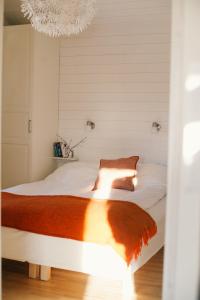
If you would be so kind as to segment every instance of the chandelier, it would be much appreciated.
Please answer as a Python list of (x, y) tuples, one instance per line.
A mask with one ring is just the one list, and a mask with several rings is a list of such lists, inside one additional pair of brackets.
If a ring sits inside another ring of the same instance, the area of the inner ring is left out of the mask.
[(32, 25), (37, 31), (42, 32), (54, 37), (65, 36), (69, 36), (72, 34), (77, 34), (87, 28), (87, 27), (91, 22), (95, 14), (95, 7), (96, 0), (21, 0), (21, 10), (25, 16), (29, 19)]

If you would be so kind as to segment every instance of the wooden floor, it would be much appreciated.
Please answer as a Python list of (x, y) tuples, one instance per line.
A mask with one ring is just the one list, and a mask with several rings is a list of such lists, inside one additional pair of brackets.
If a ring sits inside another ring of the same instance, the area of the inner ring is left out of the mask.
[[(52, 277), (50, 281), (46, 282), (27, 278), (28, 270), (27, 264), (23, 263), (7, 261), (3, 261), (2, 268), (2, 286), (3, 300), (40, 300), (42, 299), (55, 300), (122, 300), (121, 292), (122, 290), (121, 282), (100, 279), (82, 274), (63, 270), (55, 269), (52, 270)], [(134, 300), (156, 300), (161, 299), (162, 280), (163, 260), (163, 250), (161, 250), (146, 264), (138, 271), (133, 275), (133, 281), (135, 292)]]

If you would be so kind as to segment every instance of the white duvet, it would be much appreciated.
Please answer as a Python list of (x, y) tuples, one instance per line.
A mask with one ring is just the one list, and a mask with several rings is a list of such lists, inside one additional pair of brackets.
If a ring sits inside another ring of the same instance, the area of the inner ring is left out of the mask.
[[(93, 197), (98, 198), (103, 198), (104, 196), (95, 192), (91, 191), (98, 173), (98, 165), (81, 162), (75, 162), (71, 163), (67, 163), (53, 172), (43, 180), (31, 183), (19, 185), (5, 190), (12, 193), (30, 195), (62, 195), (64, 194), (80, 196), (89, 198)], [(121, 190), (113, 189), (106, 196), (107, 199), (120, 200), (134, 202), (147, 211), (166, 195), (166, 167), (158, 164), (138, 164), (137, 173), (137, 179), (138, 183), (134, 192)]]
[[(85, 273), (91, 275), (107, 277), (114, 279), (123, 279), (127, 271), (127, 267), (125, 261), (108, 245), (102, 245), (42, 235), (18, 230), (12, 228), (2, 227), (2, 253), (3, 257), (16, 260), (25, 261), (41, 265), (51, 266)], [(150, 240), (148, 247), (143, 248), (141, 255), (136, 262), (131, 262), (131, 272), (135, 272), (145, 263), (163, 246), (164, 240), (165, 208), (166, 180), (166, 168), (160, 165), (152, 164), (142, 164), (138, 166), (138, 184), (134, 192), (119, 190), (111, 190), (108, 198), (111, 199), (128, 201), (136, 203), (141, 207), (149, 212), (156, 222), (158, 230), (157, 234)], [(44, 194), (64, 194), (79, 195), (83, 197), (91, 197), (95, 194), (91, 191), (98, 173), (98, 165), (79, 162), (74, 162), (69, 164), (65, 164), (43, 180), (32, 183), (20, 185), (7, 189), (6, 191), (19, 194), (33, 195)]]

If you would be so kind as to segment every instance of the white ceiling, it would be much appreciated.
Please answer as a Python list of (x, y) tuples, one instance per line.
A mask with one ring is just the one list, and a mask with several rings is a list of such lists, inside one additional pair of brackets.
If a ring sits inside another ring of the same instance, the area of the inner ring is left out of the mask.
[(29, 23), (27, 19), (25, 18), (21, 12), (20, 7), (20, 0), (5, 0), (4, 3), (4, 16), (5, 24), (7, 25), (11, 24), (10, 25), (24, 24)]

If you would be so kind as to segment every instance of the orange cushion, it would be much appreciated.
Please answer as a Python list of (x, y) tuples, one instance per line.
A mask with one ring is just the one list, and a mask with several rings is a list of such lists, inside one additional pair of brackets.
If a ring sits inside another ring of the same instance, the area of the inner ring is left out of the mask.
[(136, 166), (139, 159), (139, 156), (131, 156), (131, 157), (112, 160), (106, 160), (102, 159), (100, 160), (99, 173), (94, 186), (93, 190), (100, 189), (112, 189), (110, 188), (118, 189), (122, 189), (132, 191), (134, 191), (134, 185), (133, 180), (136, 174)]

